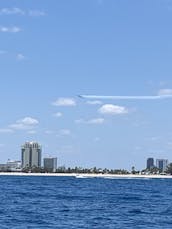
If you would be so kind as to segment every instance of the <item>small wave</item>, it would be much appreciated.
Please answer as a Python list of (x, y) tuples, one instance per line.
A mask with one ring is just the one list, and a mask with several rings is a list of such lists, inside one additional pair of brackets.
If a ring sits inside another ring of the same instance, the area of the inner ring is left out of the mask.
[(76, 175), (75, 178), (80, 179), (86, 179), (95, 178), (99, 178), (95, 176), (79, 175)]
[(133, 209), (129, 211), (129, 213), (134, 214), (144, 214), (146, 213), (139, 209)]

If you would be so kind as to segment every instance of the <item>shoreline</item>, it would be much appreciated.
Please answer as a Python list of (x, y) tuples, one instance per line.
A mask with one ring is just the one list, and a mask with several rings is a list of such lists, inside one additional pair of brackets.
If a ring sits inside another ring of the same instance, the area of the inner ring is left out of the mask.
[(135, 179), (133, 178), (140, 179), (172, 179), (172, 175), (143, 175), (125, 174), (91, 174), (73, 173), (31, 173), (13, 172), (0, 172), (0, 176), (31, 176), (54, 177), (68, 177), (85, 178), (101, 178), (118, 179), (124, 179), (122, 178), (131, 179)]

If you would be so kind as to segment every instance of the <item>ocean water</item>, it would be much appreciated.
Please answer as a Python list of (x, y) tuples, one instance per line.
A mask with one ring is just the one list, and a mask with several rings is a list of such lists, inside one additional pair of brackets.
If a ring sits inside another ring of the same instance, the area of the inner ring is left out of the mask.
[(28, 228), (58, 228), (62, 229), (85, 228), (91, 229), (98, 228), (106, 229), (127, 228), (137, 229), (141, 228), (172, 229), (172, 179), (108, 179), (100, 178), (78, 179), (74, 177), (50, 177), (0, 176), (0, 229), (7, 228), (13, 229)]

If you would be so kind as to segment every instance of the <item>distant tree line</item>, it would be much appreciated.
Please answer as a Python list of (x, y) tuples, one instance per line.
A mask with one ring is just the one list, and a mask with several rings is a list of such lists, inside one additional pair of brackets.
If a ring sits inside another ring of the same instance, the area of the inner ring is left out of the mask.
[[(149, 169), (144, 169), (141, 171), (136, 170), (134, 166), (133, 165), (130, 172), (124, 169), (113, 169), (103, 168), (105, 169), (95, 167), (91, 168), (74, 167), (75, 168), (69, 167), (61, 166), (56, 169), (55, 173), (67, 173), (72, 174), (70, 173), (83, 174), (124, 174), (163, 174), (168, 174), (172, 175), (172, 163), (170, 163), (164, 172), (160, 169), (156, 167), (153, 167)], [(42, 167), (38, 167), (34, 166), (32, 168), (28, 167), (21, 169), (21, 172), (30, 173), (51, 173), (54, 172), (50, 169), (46, 169)], [(11, 172), (13, 171), (9, 168), (5, 166), (1, 166), (0, 168), (0, 172)], [(18, 172), (20, 171), (15, 171)]]
[(105, 169), (93, 167), (94, 168), (85, 168), (79, 167), (71, 168), (69, 167), (67, 168), (64, 166), (60, 167), (55, 171), (58, 173), (75, 173), (92, 174), (129, 174), (129, 172), (127, 170), (123, 169), (111, 169), (103, 168)]
[[(127, 170), (123, 169), (111, 169), (103, 168), (105, 169), (93, 167), (94, 168), (87, 168), (77, 167), (77, 166), (73, 168), (69, 167), (62, 166), (57, 168), (55, 173), (75, 173), (82, 174), (80, 173), (87, 174), (129, 174), (129, 172)], [(35, 166), (31, 168), (27, 167), (22, 169), (22, 172), (30, 173), (28, 172), (35, 173), (51, 173), (52, 171), (53, 170), (43, 168), (35, 167)]]

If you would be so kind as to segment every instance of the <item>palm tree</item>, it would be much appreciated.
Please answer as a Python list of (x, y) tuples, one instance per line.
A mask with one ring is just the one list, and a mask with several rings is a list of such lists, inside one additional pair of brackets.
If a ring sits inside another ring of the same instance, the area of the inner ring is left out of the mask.
[(165, 172), (172, 175), (172, 163), (170, 163), (167, 167)]

